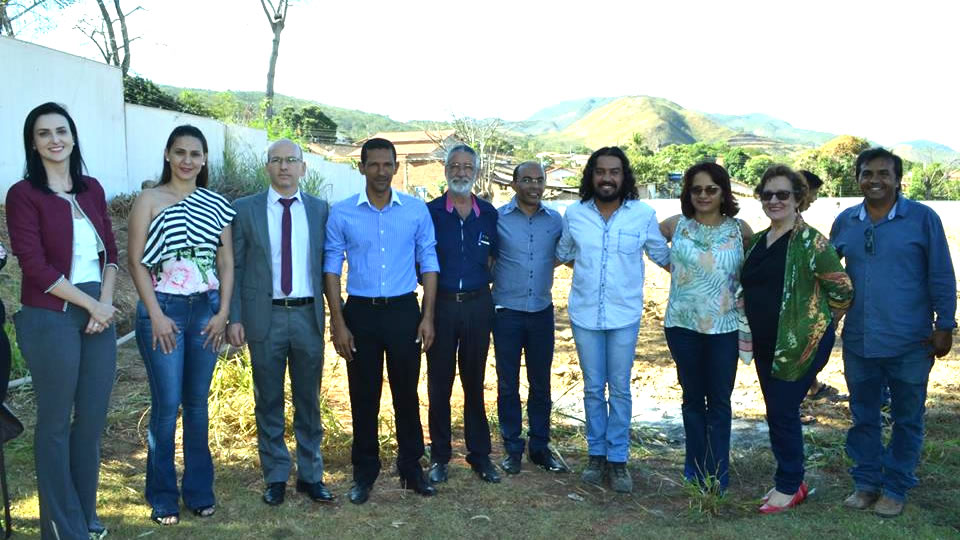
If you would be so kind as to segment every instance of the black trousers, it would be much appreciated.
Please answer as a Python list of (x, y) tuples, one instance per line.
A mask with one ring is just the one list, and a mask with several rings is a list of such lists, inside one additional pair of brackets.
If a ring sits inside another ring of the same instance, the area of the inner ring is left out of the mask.
[(435, 320), (435, 340), (427, 355), (428, 369), (429, 425), (431, 444), (431, 462), (446, 463), (451, 459), (451, 411), (450, 402), (453, 385), (458, 365), (464, 396), (464, 427), (468, 464), (480, 464), (488, 460), (491, 449), (491, 438), (484, 402), (484, 385), (485, 367), (494, 313), (492, 296), (488, 293), (460, 302), (438, 296)]
[(349, 297), (344, 308), (345, 321), (354, 338), (356, 350), (347, 366), (353, 424), (352, 462), (354, 470), (354, 481), (359, 484), (372, 485), (380, 472), (378, 425), (385, 353), (387, 371), (393, 400), (398, 448), (397, 465), (402, 478), (411, 479), (423, 474), (419, 461), (424, 452), (423, 434), (419, 413), (420, 405), (417, 390), (420, 367), (420, 344), (415, 341), (420, 319), (420, 309), (415, 295), (411, 295), (397, 302), (384, 305), (375, 305)]

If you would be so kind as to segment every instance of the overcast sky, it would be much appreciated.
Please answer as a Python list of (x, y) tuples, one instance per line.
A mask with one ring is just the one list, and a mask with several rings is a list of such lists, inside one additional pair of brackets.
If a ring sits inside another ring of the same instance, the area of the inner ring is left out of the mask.
[[(960, 2), (917, 0), (906, 2), (845, 0), (767, 1), (582, 1), (486, 0), (482, 2), (403, 1), (302, 1), (292, 4), (281, 42), (275, 85), (276, 92), (328, 104), (384, 114), (398, 120), (450, 118), (451, 114), (519, 120), (560, 101), (597, 96), (645, 95), (663, 97), (696, 111), (727, 114), (766, 113), (806, 129), (864, 136), (886, 145), (917, 139), (933, 140), (960, 150), (960, 107), (955, 77), (960, 49), (955, 27), (960, 19)], [(132, 44), (132, 71), (161, 84), (221, 90), (264, 90), (272, 35), (259, 0), (141, 0), (143, 8), (128, 18), (129, 33), (141, 37)], [(72, 26), (94, 2), (83, 0), (80, 5), (55, 15), (55, 26), (41, 34), (23, 33), (18, 37), (75, 54), (98, 59), (98, 50)], [(133, 0), (122, 0), (125, 8), (137, 6)]]

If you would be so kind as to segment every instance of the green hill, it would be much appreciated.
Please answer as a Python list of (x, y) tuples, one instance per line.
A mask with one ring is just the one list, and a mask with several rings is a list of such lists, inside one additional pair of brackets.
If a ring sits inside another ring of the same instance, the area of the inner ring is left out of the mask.
[(529, 135), (540, 135), (546, 133), (557, 132), (567, 127), (588, 114), (592, 111), (613, 101), (618, 98), (587, 98), (585, 99), (566, 101), (540, 110), (524, 121), (507, 123), (506, 128), (510, 131), (520, 134)]
[(688, 110), (666, 99), (643, 96), (629, 96), (616, 99), (591, 111), (559, 132), (555, 137), (561, 140), (574, 140), (592, 148), (616, 144), (625, 144), (631, 141), (635, 133), (641, 134), (649, 145), (662, 147), (671, 144), (687, 144), (699, 141), (710, 142), (722, 141), (734, 135), (734, 131), (719, 125), (703, 114)]
[(788, 122), (763, 114), (731, 115), (710, 114), (706, 115), (713, 121), (730, 129), (787, 143), (797, 144), (811, 147), (821, 145), (833, 138), (835, 135), (828, 133), (795, 128)]
[[(353, 140), (365, 138), (379, 131), (401, 131), (412, 130), (435, 124), (435, 122), (400, 122), (383, 115), (326, 105), (315, 101), (297, 98), (275, 93), (274, 104), (276, 111), (288, 106), (299, 108), (309, 105), (316, 105), (337, 124), (339, 134)], [(264, 97), (264, 91), (229, 91), (244, 107), (253, 112), (257, 112)], [(221, 92), (202, 89), (183, 88), (160, 85), (162, 90), (177, 97), (184, 89), (199, 96), (206, 106), (210, 106)]]
[(949, 147), (935, 142), (924, 140), (915, 140), (901, 143), (893, 146), (892, 151), (904, 159), (911, 161), (928, 164), (934, 162), (948, 163), (960, 159), (960, 154)]

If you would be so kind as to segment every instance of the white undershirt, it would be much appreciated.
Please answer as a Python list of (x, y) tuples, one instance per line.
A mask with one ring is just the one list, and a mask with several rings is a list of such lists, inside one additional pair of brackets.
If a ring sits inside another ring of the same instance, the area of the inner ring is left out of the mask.
[(311, 278), (311, 267), (309, 255), (309, 231), (305, 207), (303, 203), (303, 196), (299, 190), (292, 196), (298, 200), (290, 206), (291, 218), (292, 289), (289, 295), (282, 293), (281, 284), (282, 219), (284, 207), (278, 202), (281, 197), (271, 186), (268, 190), (267, 199), (267, 213), (268, 229), (272, 263), (273, 291), (273, 298), (281, 298), (288, 297), (295, 298), (310, 297), (314, 296), (313, 284)]
[(70, 282), (74, 284), (101, 281), (101, 276), (97, 236), (93, 227), (86, 218), (73, 217), (73, 254), (71, 268)]

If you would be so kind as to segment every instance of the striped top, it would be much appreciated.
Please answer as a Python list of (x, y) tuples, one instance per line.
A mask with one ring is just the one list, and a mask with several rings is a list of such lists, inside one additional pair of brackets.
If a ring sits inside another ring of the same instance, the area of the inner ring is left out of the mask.
[[(141, 263), (153, 271), (155, 287), (161, 291), (164, 275), (169, 273), (169, 261), (180, 262), (184, 259), (204, 262), (198, 265), (204, 274), (211, 274), (216, 266), (208, 264), (215, 259), (222, 231), (232, 220), (236, 212), (224, 197), (207, 189), (199, 187), (183, 200), (164, 209), (151, 221), (148, 230), (147, 239)], [(177, 292), (188, 294), (201, 290), (178, 290)], [(212, 283), (210, 279), (201, 279), (208, 288)]]
[(664, 323), (665, 327), (679, 327), (706, 334), (717, 334), (738, 331), (738, 313), (736, 307), (736, 297), (740, 282), (740, 272), (744, 259), (743, 241), (738, 220), (729, 217), (717, 226), (707, 226), (681, 215), (672, 238), (670, 259), (671, 265), (671, 284), (668, 304)]

